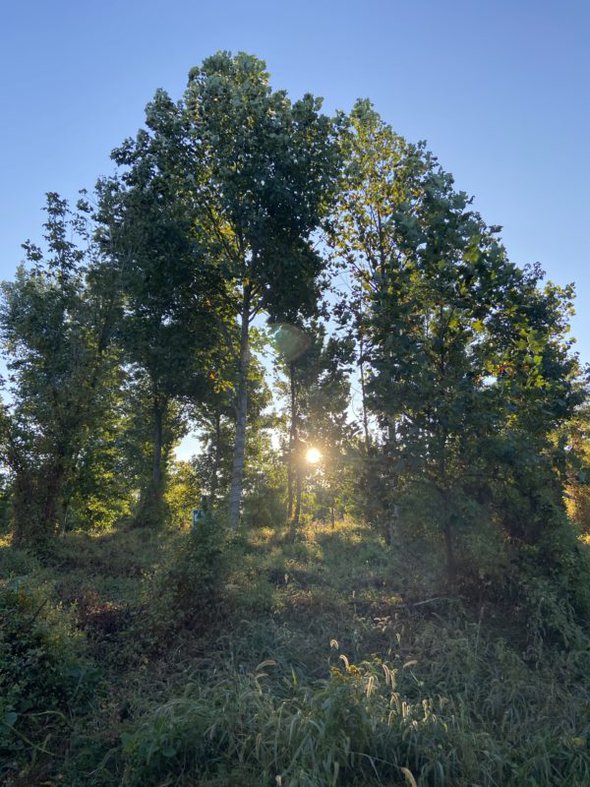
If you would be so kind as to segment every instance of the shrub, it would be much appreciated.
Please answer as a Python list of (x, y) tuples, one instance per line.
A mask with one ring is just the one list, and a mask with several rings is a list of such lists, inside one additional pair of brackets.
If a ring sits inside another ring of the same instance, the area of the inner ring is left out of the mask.
[[(67, 727), (72, 716), (86, 708), (96, 686), (98, 675), (96, 669), (84, 658), (82, 637), (75, 632), (65, 611), (54, 604), (47, 586), (35, 587), (32, 579), (19, 577), (0, 582), (0, 755), (0, 761), (8, 763), (10, 758), (22, 768), (38, 754), (47, 754), (57, 733)], [(4, 775), (0, 766), (0, 781)]]
[(149, 625), (155, 644), (167, 631), (189, 624), (194, 627), (205, 627), (214, 615), (226, 575), (227, 568), (226, 533), (213, 515), (208, 515), (199, 525), (180, 537), (176, 542), (162, 569), (150, 579), (147, 593)]
[(170, 525), (179, 529), (184, 529), (190, 526), (192, 509), (198, 507), (201, 496), (200, 484), (194, 467), (190, 462), (176, 461), (168, 468), (168, 482), (164, 498), (168, 511), (168, 520)]

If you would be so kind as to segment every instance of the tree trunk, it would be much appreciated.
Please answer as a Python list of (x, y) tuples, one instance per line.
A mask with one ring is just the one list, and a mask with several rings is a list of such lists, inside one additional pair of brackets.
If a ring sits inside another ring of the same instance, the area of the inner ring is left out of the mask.
[(368, 422), (368, 418), (366, 398), (366, 389), (364, 365), (364, 344), (362, 334), (360, 331), (359, 336), (360, 347), (359, 348), (359, 368), (361, 388), (361, 394), (362, 414), (364, 438), (366, 455), (370, 457), (372, 449), (371, 439)]
[(152, 464), (150, 477), (145, 479), (135, 517), (135, 526), (157, 528), (161, 526), (164, 522), (166, 514), (163, 495), (164, 491), (164, 480), (163, 465), (165, 453), (164, 448), (164, 421), (169, 401), (155, 393), (152, 402), (153, 431)]
[(299, 465), (296, 469), (296, 490), (295, 511), (294, 511), (292, 524), (294, 529), (298, 527), (300, 520), (302, 496), (303, 484), (302, 471)]
[(229, 514), (230, 528), (235, 531), (239, 526), (245, 454), (247, 416), (247, 379), (249, 364), (249, 332), (251, 289), (250, 284), (244, 287), (241, 315), (241, 328), (238, 387), (236, 432), (229, 504)]
[(215, 416), (215, 445), (213, 466), (210, 479), (209, 490), (211, 505), (214, 506), (218, 483), (218, 477), (221, 455), (221, 415), (218, 411)]
[(295, 376), (294, 362), (289, 363), (290, 379), (290, 391), (291, 413), (289, 435), (288, 460), (287, 466), (288, 480), (288, 499), (287, 517), (290, 521), (293, 515), (294, 501), (294, 492), (295, 466), (296, 458), (294, 453), (297, 440), (297, 426)]
[(164, 405), (156, 394), (154, 401), (154, 408), (153, 412), (154, 420), (154, 437), (153, 454), (152, 477), (152, 484), (155, 491), (162, 488), (162, 455), (163, 433), (163, 415)]
[(449, 490), (447, 477), (446, 456), (447, 434), (446, 430), (443, 430), (439, 442), (439, 455), (438, 466), (439, 476), (438, 480), (440, 493), (442, 498), (443, 520), (443, 534), (445, 543), (447, 576), (450, 584), (454, 583), (456, 576), (456, 564), (454, 550), (454, 535), (453, 530), (454, 518), (449, 498)]
[(57, 533), (62, 522), (63, 511), (64, 507), (64, 494), (67, 477), (67, 472), (63, 462), (61, 461), (54, 464), (46, 476), (42, 479), (43, 501), (41, 515), (41, 526), (43, 533), (53, 536)]

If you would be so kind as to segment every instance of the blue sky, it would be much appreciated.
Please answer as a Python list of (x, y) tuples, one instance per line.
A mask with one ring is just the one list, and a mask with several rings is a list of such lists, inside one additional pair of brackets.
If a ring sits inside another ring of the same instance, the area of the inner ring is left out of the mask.
[(144, 107), (159, 86), (177, 98), (183, 93), (188, 69), (218, 49), (252, 52), (267, 61), (274, 88), (286, 88), (293, 99), (308, 91), (324, 97), (326, 110), (349, 109), (357, 97), (369, 97), (395, 130), (412, 140), (424, 139), (461, 188), (475, 196), (475, 206), (489, 223), (502, 224), (504, 241), (517, 264), (539, 261), (557, 283), (576, 282), (578, 295), (574, 330), (582, 360), (590, 362), (590, 198), (590, 158), (586, 149), (590, 138), (590, 4), (587, 0), (394, 0), (269, 2), (265, 0), (210, 2), (127, 0), (90, 3), (83, 0), (6, 1), (0, 16), (0, 278), (11, 278), (21, 257), (20, 242), (40, 237), (44, 192), (52, 190), (72, 198), (79, 187), (91, 187), (98, 176), (111, 173), (110, 150), (141, 126)]

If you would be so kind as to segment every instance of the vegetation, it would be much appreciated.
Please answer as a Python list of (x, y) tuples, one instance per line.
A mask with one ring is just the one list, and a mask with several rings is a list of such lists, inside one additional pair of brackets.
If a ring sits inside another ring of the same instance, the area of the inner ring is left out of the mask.
[[(588, 432), (587, 380), (567, 333), (574, 289), (544, 282), (541, 268), (510, 262), (496, 226), (488, 226), (430, 152), (397, 136), (366, 100), (330, 119), (312, 95), (292, 103), (284, 91), (273, 91), (264, 64), (250, 55), (219, 52), (191, 71), (186, 94), (176, 102), (160, 89), (146, 109), (145, 126), (112, 153), (117, 171), (72, 207), (58, 194), (48, 193), (43, 244), (25, 243), (26, 261), (1, 289), (0, 338), (8, 360), (0, 424), (0, 776), (2, 784), (213, 785), (582, 785), (590, 783)], [(190, 462), (175, 459), (175, 446), (191, 430), (199, 434), (199, 450)]]
[(54, 779), (69, 785), (166, 784), (227, 784), (239, 778), (246, 784), (397, 784), (452, 785), (586, 784), (590, 773), (586, 634), (557, 599), (542, 600), (532, 585), (514, 616), (504, 614), (510, 604), (472, 603), (471, 597), (440, 596), (437, 559), (421, 558), (418, 571), (368, 526), (342, 521), (304, 526), (294, 544), (287, 528), (259, 528), (224, 545), (173, 530), (147, 536), (137, 529), (99, 535), (69, 534), (60, 542), (45, 568), (12, 547), (2, 549), (3, 575), (12, 577), (3, 588), (3, 611), (19, 592), (19, 616), (3, 628), (2, 668), (10, 684), (3, 709), (3, 779), (7, 784), (36, 783)]

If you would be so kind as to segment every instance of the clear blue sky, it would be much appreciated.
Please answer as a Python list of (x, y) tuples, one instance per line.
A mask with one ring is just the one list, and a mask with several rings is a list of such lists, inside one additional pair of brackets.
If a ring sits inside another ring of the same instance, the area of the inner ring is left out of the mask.
[(552, 279), (560, 283), (576, 281), (578, 296), (574, 331), (583, 361), (590, 361), (590, 155), (590, 0), (340, 0), (302, 0), (298, 2), (226, 0), (217, 3), (182, 0), (101, 0), (92, 3), (85, 0), (5, 0), (0, 19), (0, 278), (10, 278), (21, 257), (20, 242), (39, 237), (44, 193), (51, 190), (72, 198), (79, 187), (92, 187), (97, 177), (110, 173), (109, 151), (142, 124), (144, 106), (159, 86), (180, 98), (189, 68), (218, 49), (252, 52), (267, 61), (274, 88), (286, 88), (294, 99), (307, 91), (324, 96), (326, 110), (349, 109), (356, 97), (369, 97), (393, 128), (413, 141), (424, 138), (460, 187), (475, 196), (477, 208), (489, 223), (500, 224), (511, 258), (520, 264), (539, 260)]

